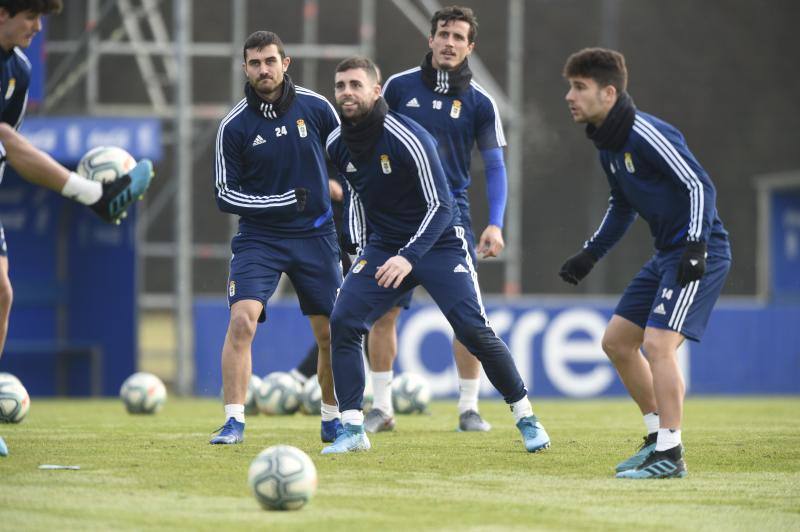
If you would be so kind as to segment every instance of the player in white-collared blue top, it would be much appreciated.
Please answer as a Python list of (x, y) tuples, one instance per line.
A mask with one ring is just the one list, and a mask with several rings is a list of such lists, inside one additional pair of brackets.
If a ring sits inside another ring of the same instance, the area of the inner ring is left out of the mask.
[[(477, 266), (478, 253), (484, 258), (498, 256), (504, 246), (502, 231), (507, 192), (507, 183), (503, 152), (506, 142), (497, 106), (486, 90), (473, 80), (468, 59), (475, 45), (478, 23), (471, 9), (459, 6), (450, 6), (433, 13), (428, 43), (430, 50), (419, 66), (389, 77), (383, 88), (383, 97), (391, 110), (409, 117), (424, 127), (437, 140), (437, 151), (458, 209), (473, 266)], [(400, 308), (409, 306), (411, 293), (377, 322), (371, 331), (369, 352), (373, 390), (373, 409), (367, 414), (366, 426), (368, 431), (388, 430), (393, 426), (390, 382), (393, 375), (392, 364), (397, 353), (384, 348), (395, 344), (381, 339), (393, 336)], [(480, 362), (454, 337), (453, 350), (459, 377), (459, 431), (487, 431), (491, 426), (479, 415)], [(472, 230), (468, 190), (471, 184), (470, 166), (474, 146), (480, 151), (485, 167), (489, 220), (477, 243)]]
[(331, 316), (332, 360), (335, 387), (345, 430), (332, 445), (323, 449), (323, 454), (368, 450), (371, 444), (365, 433), (362, 402), (365, 383), (361, 344), (364, 335), (372, 324), (417, 285), (422, 285), (431, 295), (451, 325), (457, 338), (478, 357), (489, 379), (510, 406), (527, 451), (535, 452), (549, 446), (549, 436), (533, 414), (525, 386), (507, 346), (499, 339), (490, 326), (482, 304), (476, 273), (446, 178), (431, 135), (412, 119), (389, 110), (380, 93), (377, 69), (367, 58), (349, 58), (337, 65), (335, 83), (336, 102), (342, 117), (342, 125), (329, 136), (326, 146), (330, 159), (347, 182), (353, 214), (350, 218), (350, 234), (355, 237), (359, 253), (343, 284)]
[(298, 295), (301, 311), (309, 318), (319, 349), (318, 372), (322, 393), (322, 441), (332, 441), (341, 427), (331, 379), (329, 318), (342, 277), (339, 249), (333, 221), (324, 149), (325, 138), (340, 124), (335, 109), (323, 96), (293, 84), (286, 72), (290, 63), (279, 37), (272, 32), (258, 31), (248, 37), (244, 45), (245, 96), (221, 122), (217, 135), (215, 172), (216, 202), (221, 211), (239, 215), (239, 231), (231, 242), (232, 255), (227, 291), (231, 314), (222, 354), (223, 381), (226, 422), (210, 443), (219, 444), (240, 443), (243, 439), (245, 398), (251, 371), (251, 345), (258, 323), (266, 319), (266, 305), (283, 273), (290, 278)]
[(687, 474), (681, 441), (684, 383), (677, 359), (677, 349), (686, 338), (699, 342), (731, 266), (730, 241), (716, 210), (716, 191), (708, 175), (690, 151), (681, 133), (669, 124), (636, 108), (625, 90), (628, 76), (623, 55), (612, 50), (590, 47), (569, 57), (563, 71), (571, 87), (566, 97), (574, 121), (586, 124), (587, 135), (599, 149), (601, 166), (606, 173), (611, 192), (608, 209), (598, 230), (585, 244), (582, 250), (564, 263), (559, 274), (565, 281), (576, 285), (623, 235), (638, 214), (648, 223), (657, 251), (628, 285), (604, 334), (603, 347), (644, 417), (647, 434), (637, 454), (617, 465), (617, 477), (637, 479), (683, 477)]

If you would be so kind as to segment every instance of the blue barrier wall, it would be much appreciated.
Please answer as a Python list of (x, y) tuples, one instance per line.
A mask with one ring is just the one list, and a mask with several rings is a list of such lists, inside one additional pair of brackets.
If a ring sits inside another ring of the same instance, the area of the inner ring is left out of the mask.
[[(135, 252), (135, 208), (130, 209), (128, 218), (119, 227), (106, 224), (87, 208), (47, 190), (28, 184), (8, 168), (0, 188), (0, 220), (4, 227), (10, 263), (9, 274), (14, 292), (7, 342), (0, 363), (0, 371), (12, 372), (22, 380), (31, 395), (53, 395), (59, 392), (58, 385), (62, 379), (62, 392), (72, 395), (87, 395), (94, 391), (107, 395), (116, 395), (123, 380), (135, 370), (137, 343)], [(91, 379), (93, 368), (96, 373), (95, 390)], [(97, 353), (92, 363), (90, 351)], [(60, 375), (57, 370), (60, 363), (63, 369)]]
[[(487, 311), (495, 329), (510, 347), (531, 394), (538, 396), (588, 397), (622, 395), (627, 393), (599, 346), (604, 328), (613, 310), (614, 300), (525, 299), (512, 302), (487, 301)], [(754, 303), (723, 303), (717, 305), (702, 343), (686, 342), (679, 354), (689, 392), (699, 394), (798, 394), (800, 388), (800, 306), (766, 306)], [(399, 351), (395, 371), (412, 371), (426, 376), (437, 396), (454, 396), (457, 392), (457, 377), (451, 355), (449, 326), (435, 306), (423, 304), (402, 312), (399, 324)], [(302, 316), (296, 303), (283, 302), (268, 305), (268, 321), (259, 327), (253, 347), (253, 372), (259, 375), (293, 368), (305, 354), (313, 339), (307, 319)], [(220, 352), (228, 321), (228, 310), (224, 299), (201, 299), (195, 303), (196, 394), (216, 395), (221, 387)], [(482, 388), (484, 394), (497, 395), (484, 377)]]

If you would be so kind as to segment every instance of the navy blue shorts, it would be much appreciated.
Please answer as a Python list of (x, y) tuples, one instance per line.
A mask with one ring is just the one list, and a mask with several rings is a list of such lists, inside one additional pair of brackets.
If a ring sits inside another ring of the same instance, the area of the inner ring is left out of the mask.
[(7, 256), (7, 246), (3, 227), (1, 222), (0, 224), (0, 256)]
[(469, 314), (470, 319), (479, 324), (488, 323), (481, 298), (476, 271), (469, 252), (464, 229), (458, 226), (446, 230), (447, 234), (417, 262), (411, 272), (397, 289), (380, 287), (375, 278), (376, 270), (387, 260), (396, 255), (395, 251), (368, 245), (362, 254), (354, 260), (354, 264), (344, 281), (341, 294), (346, 293), (363, 301), (372, 309), (369, 315), (363, 317), (368, 327), (394, 306), (400, 306), (400, 302), (413, 291), (414, 286), (421, 285), (428, 291), (445, 316), (458, 305), (459, 311)]
[[(270, 237), (263, 235), (238, 233), (231, 242), (232, 255), (228, 283), (228, 299), (229, 307), (239, 300), (256, 300), (261, 302), (266, 310), (266, 303), (274, 292), (282, 273), (287, 275), (295, 288), (303, 314), (330, 316), (342, 278), (339, 246), (335, 234), (300, 238), (288, 238)], [(265, 321), (264, 310), (258, 320)]]
[(682, 287), (676, 281), (678, 263), (684, 249), (676, 249), (671, 251), (659, 252), (648, 261), (627, 287), (615, 310), (615, 314), (625, 318), (643, 328), (652, 327), (677, 331), (690, 340), (700, 341), (704, 332), (712, 310), (719, 296), (731, 266), (731, 261), (728, 254), (709, 251), (705, 275), (700, 279)]
[[(477, 269), (478, 260), (475, 248), (476, 242), (472, 228), (469, 208), (469, 204), (464, 201), (456, 201), (460, 212), (461, 227), (463, 231), (463, 239), (467, 246), (473, 268)], [(395, 306), (409, 309), (413, 296), (413, 289), (399, 299)]]

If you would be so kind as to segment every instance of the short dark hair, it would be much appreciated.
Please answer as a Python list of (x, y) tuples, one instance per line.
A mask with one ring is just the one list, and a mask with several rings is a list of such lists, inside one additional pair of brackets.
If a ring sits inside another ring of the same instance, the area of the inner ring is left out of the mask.
[(573, 77), (581, 77), (593, 79), (601, 87), (614, 86), (618, 93), (625, 92), (627, 85), (628, 75), (624, 56), (617, 51), (603, 48), (585, 48), (569, 56), (565, 64), (562, 75), (566, 78)]
[(451, 5), (443, 8), (435, 12), (431, 20), (431, 37), (435, 36), (440, 22), (446, 24), (452, 21), (463, 21), (468, 23), (470, 27), (468, 34), (468, 39), (469, 43), (473, 43), (477, 35), (478, 25), (477, 18), (471, 8), (455, 5)]
[(281, 38), (276, 33), (269, 31), (260, 30), (251, 34), (246, 40), (243, 47), (243, 58), (246, 63), (247, 59), (247, 50), (252, 49), (260, 50), (269, 45), (275, 45), (283, 60), (286, 56), (284, 48)]
[(359, 56), (354, 56), (341, 61), (336, 67), (335, 73), (342, 72), (353, 69), (361, 69), (365, 71), (370, 79), (378, 83), (380, 82), (380, 73), (378, 68), (373, 61), (368, 58)]
[(46, 15), (53, 13), (60, 13), (62, 9), (62, 0), (0, 0), (0, 8), (4, 8), (12, 18), (21, 12), (31, 11), (37, 14)]

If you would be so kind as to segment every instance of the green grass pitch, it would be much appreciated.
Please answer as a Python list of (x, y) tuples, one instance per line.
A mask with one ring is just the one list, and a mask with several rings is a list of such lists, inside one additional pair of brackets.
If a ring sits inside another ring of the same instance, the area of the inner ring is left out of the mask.
[[(288, 417), (249, 417), (245, 444), (213, 447), (206, 442), (222, 418), (222, 408), (215, 400), (171, 400), (157, 416), (130, 416), (118, 400), (34, 400), (28, 418), (20, 425), (0, 425), (11, 455), (0, 459), (0, 530), (397, 530), (738, 530), (800, 530), (800, 398), (725, 398), (690, 398), (686, 405), (684, 436), (689, 477), (682, 480), (634, 481), (613, 479), (613, 466), (635, 450), (643, 432), (642, 421), (630, 400), (534, 401), (534, 407), (552, 437), (553, 448), (538, 454), (526, 454), (505, 404), (483, 400), (481, 410), (494, 427), (490, 434), (455, 433), (456, 409), (454, 402), (433, 402), (430, 415), (399, 417), (396, 432), (371, 435), (372, 451), (344, 456), (320, 456), (319, 418), (299, 415)], [(298, 447), (310, 455), (319, 471), (319, 490), (309, 505), (297, 512), (266, 512), (258, 506), (245, 481), (250, 461), (261, 449), (280, 442)], [(81, 465), (80, 471), (39, 471), (39, 464)]]

